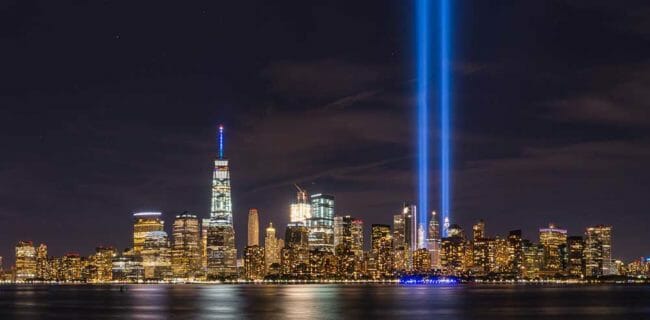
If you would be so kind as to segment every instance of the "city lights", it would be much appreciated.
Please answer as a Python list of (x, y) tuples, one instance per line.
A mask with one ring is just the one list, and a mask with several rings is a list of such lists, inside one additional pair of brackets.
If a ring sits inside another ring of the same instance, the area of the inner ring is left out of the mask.
[(266, 229), (264, 244), (260, 243), (260, 217), (263, 213), (254, 208), (248, 210), (247, 245), (238, 258), (232, 221), (229, 163), (220, 150), (214, 166), (210, 217), (206, 219), (187, 212), (175, 215), (170, 238), (165, 230), (164, 214), (155, 211), (133, 213), (133, 246), (120, 252), (112, 247), (99, 246), (92, 255), (85, 257), (73, 252), (59, 257), (48, 255), (48, 247), (44, 243), (36, 246), (30, 241), (20, 241), (15, 248), (15, 267), (3, 274), (2, 280), (17, 282), (152, 283), (206, 282), (215, 283), (264, 283), (383, 282), (407, 285), (453, 285), (470, 281), (478, 283), (513, 282), (555, 283), (559, 281), (571, 283), (605, 281), (613, 276), (626, 281), (644, 281), (650, 274), (650, 261), (641, 259), (626, 264), (612, 258), (612, 226), (597, 225), (586, 228), (583, 234), (569, 235), (568, 231), (553, 224), (538, 229), (539, 241), (535, 243), (523, 237), (521, 230), (510, 230), (506, 236), (488, 236), (486, 221), (480, 220), (471, 227), (471, 237), (467, 237), (462, 227), (444, 218), (442, 228), (446, 236), (440, 237), (440, 223), (436, 212), (432, 212), (428, 225), (422, 226), (417, 206), (406, 202), (396, 207), (392, 225), (372, 223), (369, 249), (365, 246), (364, 221), (350, 215), (336, 215), (335, 196), (319, 193), (309, 196), (306, 190), (298, 187), (297, 198), (289, 207), (288, 217), (290, 222), (279, 237), (272, 223)]

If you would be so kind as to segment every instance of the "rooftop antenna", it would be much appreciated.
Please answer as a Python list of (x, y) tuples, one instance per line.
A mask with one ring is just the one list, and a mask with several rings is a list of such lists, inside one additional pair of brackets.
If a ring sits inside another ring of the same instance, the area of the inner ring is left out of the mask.
[(223, 159), (224, 157), (224, 127), (221, 123), (219, 126), (218, 140), (218, 144), (219, 148), (218, 153), (219, 159)]

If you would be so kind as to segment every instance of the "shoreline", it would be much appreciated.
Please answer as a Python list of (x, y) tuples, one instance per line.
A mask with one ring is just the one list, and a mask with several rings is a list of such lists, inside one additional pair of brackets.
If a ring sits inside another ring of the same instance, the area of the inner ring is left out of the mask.
[(157, 286), (161, 285), (172, 286), (211, 285), (209, 286), (230, 285), (252, 286), (277, 285), (384, 285), (407, 286), (437, 286), (441, 287), (464, 286), (524, 285), (543, 286), (565, 285), (586, 286), (607, 286), (612, 285), (629, 286), (650, 285), (650, 280), (624, 281), (567, 281), (563, 280), (557, 281), (548, 280), (542, 281), (462, 281), (450, 283), (405, 282), (397, 280), (374, 281), (362, 280), (320, 280), (280, 280), (250, 281), (241, 280), (237, 281), (195, 281), (187, 282), (183, 281), (173, 282), (166, 281), (154, 282), (0, 282), (0, 287), (21, 286), (129, 286)]

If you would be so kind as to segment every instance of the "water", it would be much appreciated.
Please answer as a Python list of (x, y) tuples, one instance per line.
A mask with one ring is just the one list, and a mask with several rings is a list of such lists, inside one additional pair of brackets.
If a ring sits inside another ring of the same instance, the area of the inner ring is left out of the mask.
[(650, 286), (534, 286), (516, 285), (508, 286), (462, 285), (446, 287), (354, 284), (356, 285), (131, 285), (122, 293), (119, 286), (75, 286), (71, 285), (51, 286), (0, 286), (0, 319), (258, 319), (478, 319), (650, 319)]

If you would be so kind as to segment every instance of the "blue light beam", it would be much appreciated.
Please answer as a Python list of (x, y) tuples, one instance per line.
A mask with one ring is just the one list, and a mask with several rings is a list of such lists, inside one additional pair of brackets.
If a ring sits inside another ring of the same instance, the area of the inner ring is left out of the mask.
[(417, 33), (416, 37), (417, 49), (417, 103), (418, 131), (417, 135), (418, 145), (418, 206), (419, 226), (423, 227), (424, 235), (424, 239), (428, 238), (426, 234), (428, 230), (427, 225), (428, 211), (429, 199), (428, 201), (429, 187), (429, 108), (428, 104), (429, 68), (429, 17), (430, 11), (429, 4), (429, 0), (416, 0), (416, 27)]
[[(441, 197), (441, 208), (443, 221), (450, 221), (450, 210), (451, 186), (450, 169), (451, 154), (450, 145), (450, 48), (450, 0), (440, 0), (440, 105), (441, 115), (440, 120), (441, 158), (441, 177), (440, 181)], [(442, 228), (442, 237), (447, 237), (447, 228)]]

